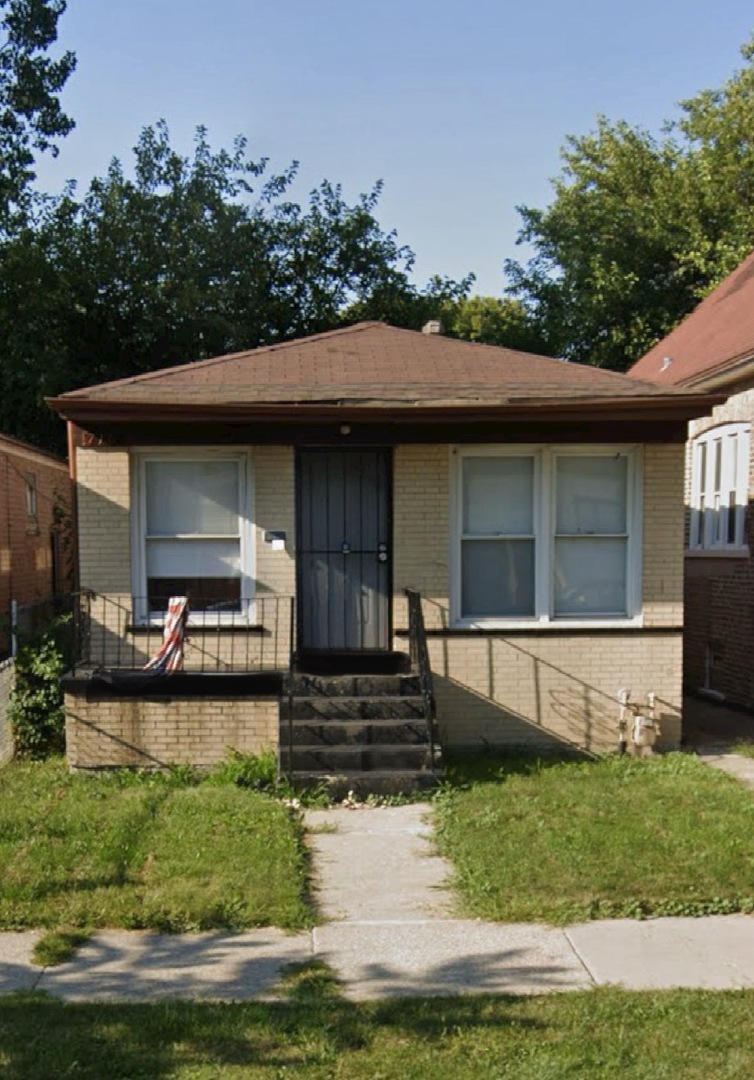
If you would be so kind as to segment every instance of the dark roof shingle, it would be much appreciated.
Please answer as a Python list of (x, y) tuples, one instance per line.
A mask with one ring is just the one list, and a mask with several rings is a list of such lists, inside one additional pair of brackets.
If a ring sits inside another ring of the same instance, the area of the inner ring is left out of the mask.
[(80, 401), (131, 404), (252, 405), (337, 403), (342, 402), (391, 406), (471, 404), (488, 405), (533, 401), (656, 397), (665, 393), (651, 382), (642, 383), (617, 373), (504, 348), (470, 343), (437, 335), (394, 328), (381, 323), (367, 322), (293, 341), (183, 365), (67, 393), (53, 402), (59, 409)]

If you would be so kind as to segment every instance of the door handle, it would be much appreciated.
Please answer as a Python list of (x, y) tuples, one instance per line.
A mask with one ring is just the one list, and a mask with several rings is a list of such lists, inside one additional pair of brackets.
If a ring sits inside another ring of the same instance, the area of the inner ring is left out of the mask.
[(361, 592), (361, 609), (362, 625), (366, 625), (369, 621), (370, 617), (371, 602), (370, 591), (365, 585), (362, 585)]

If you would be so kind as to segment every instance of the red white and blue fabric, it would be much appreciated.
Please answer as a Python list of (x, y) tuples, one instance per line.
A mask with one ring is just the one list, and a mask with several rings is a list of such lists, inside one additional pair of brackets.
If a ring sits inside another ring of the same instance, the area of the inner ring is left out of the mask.
[(142, 670), (155, 674), (171, 674), (183, 669), (183, 654), (186, 622), (188, 617), (188, 597), (170, 597), (168, 604), (168, 608), (165, 619), (162, 647), (156, 654), (145, 666)]

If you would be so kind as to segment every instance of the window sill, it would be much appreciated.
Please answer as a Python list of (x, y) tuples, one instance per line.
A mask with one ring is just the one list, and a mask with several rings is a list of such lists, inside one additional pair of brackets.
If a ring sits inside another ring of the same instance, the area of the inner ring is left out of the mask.
[[(512, 637), (557, 635), (559, 636), (610, 635), (622, 633), (651, 635), (680, 634), (683, 630), (683, 624), (657, 625), (645, 625), (639, 621), (630, 621), (561, 623), (544, 623), (486, 625), (476, 624), (472, 626), (455, 624), (451, 627), (426, 629), (426, 638), (448, 638), (505, 636)], [(394, 634), (398, 637), (409, 637), (409, 629), (397, 629)]]
[(452, 621), (451, 627), (461, 630), (525, 630), (557, 632), (567, 629), (622, 629), (642, 626), (641, 616), (631, 618), (616, 616), (600, 618), (563, 617), (555, 619), (502, 619), (486, 618), (482, 619), (460, 618)]
[[(186, 636), (191, 637), (192, 633), (203, 632), (201, 633), (248, 634), (264, 634), (268, 632), (267, 628), (261, 624), (247, 624), (214, 622), (209, 624), (193, 623), (189, 620), (186, 629)], [(153, 636), (157, 633), (161, 634), (164, 629), (164, 622), (126, 624), (125, 632), (139, 636)]]
[(684, 550), (684, 557), (689, 558), (735, 559), (745, 559), (750, 557), (750, 550), (748, 546), (739, 548), (724, 549), (704, 548), (688, 548)]

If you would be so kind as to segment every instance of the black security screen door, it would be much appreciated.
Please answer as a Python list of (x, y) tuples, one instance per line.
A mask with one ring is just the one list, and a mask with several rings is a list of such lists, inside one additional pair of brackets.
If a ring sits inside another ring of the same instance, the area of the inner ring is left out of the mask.
[(298, 459), (297, 517), (298, 525), (298, 643), (301, 650), (387, 650), (389, 642), (390, 535), (389, 454), (383, 451), (301, 450)]

